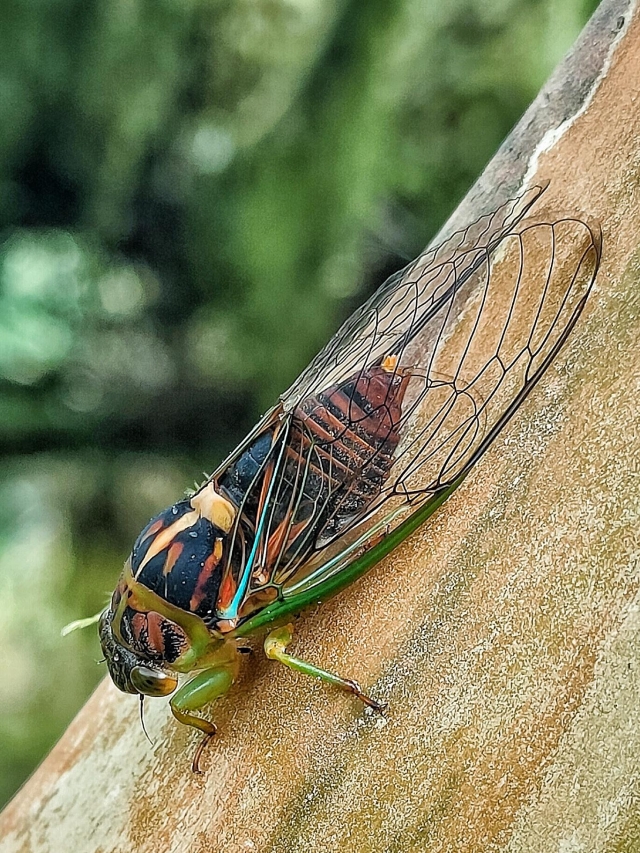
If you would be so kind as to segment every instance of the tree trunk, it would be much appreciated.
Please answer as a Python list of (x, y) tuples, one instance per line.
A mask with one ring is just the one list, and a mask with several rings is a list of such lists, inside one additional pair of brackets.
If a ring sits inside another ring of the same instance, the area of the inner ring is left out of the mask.
[(390, 702), (386, 718), (369, 715), (353, 700), (253, 654), (234, 690), (211, 710), (220, 734), (203, 755), (203, 777), (190, 772), (195, 735), (174, 722), (164, 700), (146, 702), (150, 745), (139, 728), (137, 699), (120, 694), (105, 679), (44, 763), (0, 816), (0, 852), (221, 851), (505, 851), (628, 851), (640, 849), (640, 594), (638, 496), (640, 350), (640, 13), (629, 1), (605, 0), (580, 39), (445, 228), (448, 233), (518, 192), (523, 182), (551, 181), (541, 205), (554, 214), (569, 212), (599, 219), (604, 233), (603, 265), (576, 330), (545, 378), (466, 481), (428, 524), (358, 583), (299, 622), (295, 653), (331, 670), (357, 677), (373, 695)]

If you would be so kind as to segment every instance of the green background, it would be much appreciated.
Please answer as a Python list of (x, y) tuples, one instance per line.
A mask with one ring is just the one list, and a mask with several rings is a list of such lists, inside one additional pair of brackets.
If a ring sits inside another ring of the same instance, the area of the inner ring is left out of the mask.
[(9, 797), (51, 746), (104, 673), (94, 629), (60, 638), (61, 626), (103, 608), (133, 539), (147, 519), (212, 470), (346, 317), (385, 277), (421, 251), (450, 213), (578, 34), (596, 0), (359, 0), (26, 0), (0, 8), (0, 721), (0, 804)]

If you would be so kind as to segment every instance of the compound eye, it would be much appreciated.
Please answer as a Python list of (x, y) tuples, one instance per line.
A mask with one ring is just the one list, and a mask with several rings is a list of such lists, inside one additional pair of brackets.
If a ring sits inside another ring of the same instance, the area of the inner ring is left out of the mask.
[(131, 683), (137, 692), (146, 696), (155, 697), (160, 697), (169, 695), (176, 689), (178, 682), (177, 678), (160, 671), (144, 666), (139, 665), (133, 667), (130, 674), (130, 679)]

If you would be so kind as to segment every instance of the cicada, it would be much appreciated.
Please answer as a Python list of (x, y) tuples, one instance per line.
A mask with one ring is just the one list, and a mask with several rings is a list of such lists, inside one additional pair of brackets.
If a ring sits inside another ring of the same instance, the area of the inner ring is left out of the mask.
[[(110, 675), (119, 690), (142, 696), (168, 696), (174, 717), (204, 733), (192, 765), (197, 772), (202, 748), (217, 728), (196, 712), (229, 690), (237, 676), (242, 638), (268, 627), (264, 648), (268, 657), (354, 694), (372, 709), (383, 709), (355, 683), (288, 654), (293, 616), (333, 595), (371, 568), (423, 523), (457, 488), (541, 378), (574, 327), (592, 286), (602, 256), (600, 227), (575, 216), (534, 218), (530, 210), (545, 188), (532, 187), (422, 255), (390, 278), (341, 328), (287, 392), (199, 489), (153, 518), (139, 534), (107, 610), (101, 615), (99, 632)], [(194, 675), (177, 689), (182, 674)]]

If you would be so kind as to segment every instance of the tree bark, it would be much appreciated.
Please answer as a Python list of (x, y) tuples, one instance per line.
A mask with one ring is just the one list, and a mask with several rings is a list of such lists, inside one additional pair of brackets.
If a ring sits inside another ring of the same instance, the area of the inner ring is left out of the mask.
[(190, 772), (194, 735), (174, 722), (164, 701), (148, 701), (147, 727), (155, 743), (150, 746), (138, 724), (138, 702), (103, 682), (43, 764), (0, 816), (0, 853), (59, 851), (226, 851), (471, 851), (632, 850), (640, 848), (640, 589), (638, 497), (640, 350), (640, 14), (632, 2), (605, 0), (576, 44), (444, 229), (447, 234), (517, 193), (524, 182), (551, 181), (542, 205), (551, 213), (571, 212), (600, 220), (604, 236), (603, 262), (593, 292), (568, 343), (544, 379), (468, 479), (428, 524), (358, 583), (299, 622), (295, 653), (326, 668), (357, 677), (373, 695), (390, 702), (386, 718), (369, 715), (354, 701), (253, 654), (233, 692), (212, 709), (220, 734), (203, 756), (204, 777)]

